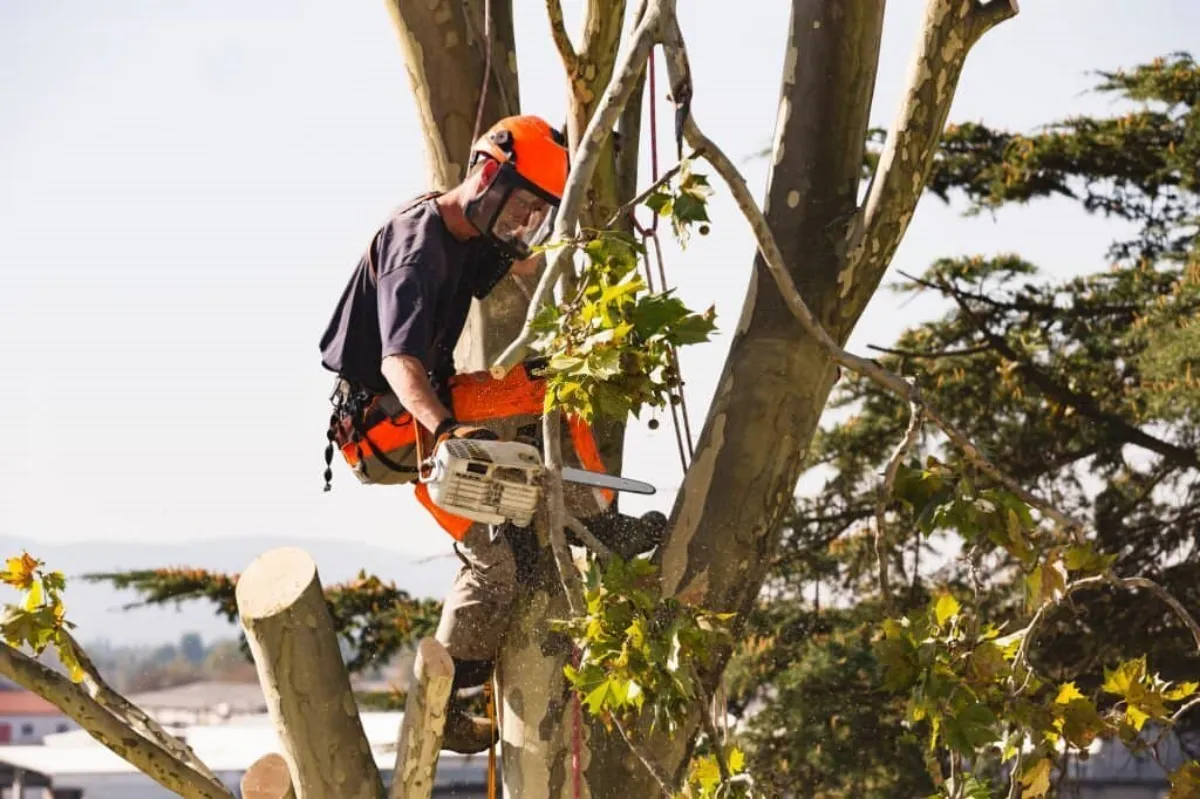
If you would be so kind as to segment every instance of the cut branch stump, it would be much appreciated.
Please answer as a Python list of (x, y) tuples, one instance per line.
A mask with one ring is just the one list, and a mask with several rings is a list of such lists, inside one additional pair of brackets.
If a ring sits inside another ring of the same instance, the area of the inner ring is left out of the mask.
[(315, 563), (303, 549), (284, 547), (268, 551), (254, 560), (238, 580), (236, 595), (240, 617), (267, 702), (269, 712), (282, 745), (296, 799), (385, 799), (385, 792), (359, 714)]

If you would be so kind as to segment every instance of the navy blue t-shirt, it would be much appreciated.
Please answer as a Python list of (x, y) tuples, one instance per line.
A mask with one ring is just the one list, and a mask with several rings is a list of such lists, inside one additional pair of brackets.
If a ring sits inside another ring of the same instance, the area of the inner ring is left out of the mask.
[(481, 237), (460, 242), (446, 228), (433, 197), (402, 207), (382, 226), (352, 274), (321, 340), (322, 362), (325, 368), (374, 393), (385, 393), (390, 389), (380, 369), (382, 357), (408, 354), (424, 363), (435, 390), (445, 399), (445, 381), (454, 372), (453, 351), (464, 327), (473, 296), (485, 296), (508, 265), (498, 251)]

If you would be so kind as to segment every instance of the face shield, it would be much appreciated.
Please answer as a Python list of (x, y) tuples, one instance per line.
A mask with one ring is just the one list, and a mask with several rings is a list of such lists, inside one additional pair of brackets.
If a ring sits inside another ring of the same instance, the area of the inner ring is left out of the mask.
[(552, 232), (557, 209), (558, 199), (521, 177), (511, 165), (506, 163), (498, 166), (490, 186), (478, 197), (468, 203), (466, 210), (467, 217), (480, 232), (489, 237), (505, 252), (518, 261), (530, 257), (532, 248), (548, 240)]

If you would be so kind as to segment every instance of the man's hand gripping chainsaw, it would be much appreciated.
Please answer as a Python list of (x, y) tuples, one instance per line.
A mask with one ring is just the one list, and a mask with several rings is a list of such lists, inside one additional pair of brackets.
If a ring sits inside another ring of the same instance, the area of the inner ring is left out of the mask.
[[(446, 511), (476, 521), (489, 524), (511, 522), (523, 528), (530, 523), (541, 499), (545, 467), (537, 447), (521, 441), (501, 441), (488, 429), (452, 425), (444, 432), (440, 427), (431, 454), (419, 462), (420, 481), (426, 484), (432, 501)], [(565, 466), (562, 471), (563, 481), (600, 488), (650, 495), (656, 491), (649, 483)]]

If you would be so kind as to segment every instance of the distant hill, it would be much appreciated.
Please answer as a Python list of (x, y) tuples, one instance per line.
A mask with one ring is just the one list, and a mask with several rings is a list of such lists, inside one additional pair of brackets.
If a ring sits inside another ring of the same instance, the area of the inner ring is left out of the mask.
[[(118, 591), (105, 584), (93, 584), (78, 578), (81, 574), (169, 566), (184, 566), (239, 573), (262, 551), (292, 543), (305, 549), (315, 558), (323, 584), (347, 580), (363, 568), (418, 597), (443, 597), (448, 590), (461, 563), (453, 554), (432, 559), (351, 541), (319, 540), (284, 541), (277, 538), (217, 539), (165, 544), (79, 542), (55, 545), (12, 537), (0, 537), (0, 556), (17, 555), (23, 548), (47, 563), (47, 567), (65, 572), (68, 582), (66, 601), (68, 618), (77, 624), (76, 637), (83, 643), (103, 638), (116, 645), (176, 642), (184, 632), (195, 631), (207, 640), (238, 635), (238, 629), (216, 616), (210, 603), (196, 601), (176, 607), (121, 609), (138, 598), (133, 591)], [(0, 603), (14, 600), (2, 592), (12, 590), (0, 586)]]

